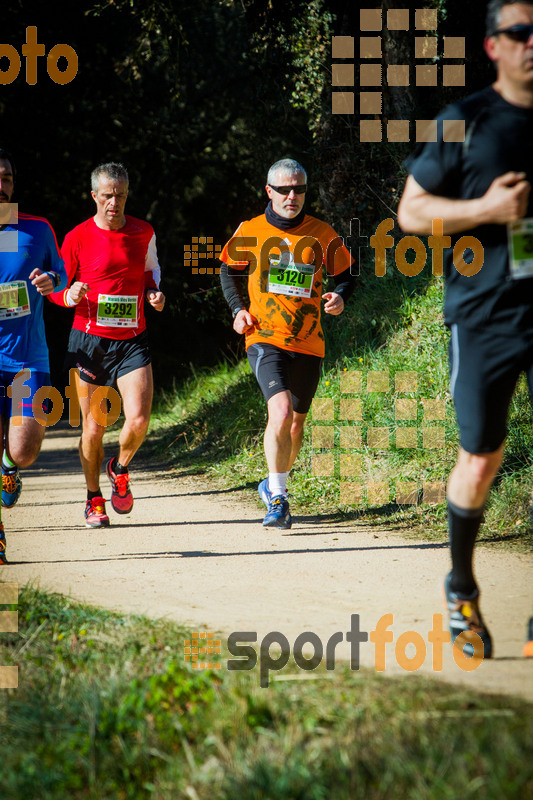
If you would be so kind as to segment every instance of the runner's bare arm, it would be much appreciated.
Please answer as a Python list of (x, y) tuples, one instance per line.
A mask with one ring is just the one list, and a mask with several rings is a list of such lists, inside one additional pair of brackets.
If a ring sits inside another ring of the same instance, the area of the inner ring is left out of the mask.
[(482, 197), (468, 200), (448, 198), (432, 194), (424, 190), (417, 182), (412, 175), (408, 177), (398, 209), (398, 223), (403, 230), (409, 233), (428, 234), (432, 233), (432, 219), (443, 219), (444, 234), (456, 233), (485, 224), (505, 224), (519, 220), (525, 215), (531, 186), (523, 172), (508, 172), (494, 179), (489, 188)]

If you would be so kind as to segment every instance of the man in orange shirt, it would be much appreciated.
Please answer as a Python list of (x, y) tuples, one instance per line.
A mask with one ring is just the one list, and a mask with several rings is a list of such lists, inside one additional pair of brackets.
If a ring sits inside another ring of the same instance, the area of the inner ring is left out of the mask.
[[(264, 436), (264, 449), (270, 475), (259, 484), (259, 493), (267, 508), (263, 526), (289, 529), (292, 523), (287, 498), (287, 477), (301, 446), (305, 420), (318, 384), (325, 345), (320, 319), (323, 300), (325, 313), (339, 316), (354, 287), (354, 279), (349, 270), (353, 260), (341, 239), (329, 225), (304, 212), (307, 178), (304, 168), (294, 159), (284, 159), (273, 164), (268, 173), (266, 191), (270, 201), (264, 214), (242, 223), (222, 251), (221, 282), (225, 297), (233, 313), (235, 332), (245, 334), (248, 359), (267, 402), (268, 420)], [(335, 291), (322, 293), (322, 266), (335, 281)], [(243, 298), (242, 277), (246, 273), (249, 305)]]

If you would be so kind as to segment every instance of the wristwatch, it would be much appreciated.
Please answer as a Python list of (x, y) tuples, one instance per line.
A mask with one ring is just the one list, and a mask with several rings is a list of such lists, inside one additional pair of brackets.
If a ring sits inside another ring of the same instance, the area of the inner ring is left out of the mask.
[(232, 313), (233, 319), (235, 319), (236, 315), (242, 310), (246, 310), (242, 306), (233, 310)]
[(51, 278), (55, 288), (56, 288), (60, 285), (61, 281), (61, 277), (57, 272), (53, 271), (47, 271), (47, 273), (50, 277)]

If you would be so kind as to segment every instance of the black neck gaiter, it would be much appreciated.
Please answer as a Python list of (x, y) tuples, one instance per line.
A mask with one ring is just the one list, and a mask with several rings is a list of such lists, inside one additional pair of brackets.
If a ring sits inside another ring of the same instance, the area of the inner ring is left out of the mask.
[(281, 216), (274, 211), (272, 207), (272, 201), (270, 201), (265, 210), (265, 215), (268, 222), (275, 227), (282, 230), (288, 230), (296, 227), (303, 222), (306, 213), (304, 209), (294, 218), (288, 219)]

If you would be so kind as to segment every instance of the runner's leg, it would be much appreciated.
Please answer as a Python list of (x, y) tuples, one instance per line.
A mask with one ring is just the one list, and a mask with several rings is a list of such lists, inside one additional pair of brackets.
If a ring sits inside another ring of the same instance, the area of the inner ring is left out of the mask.
[(307, 413), (299, 413), (295, 411), (293, 413), (293, 419), (291, 429), (291, 452), (289, 462), (288, 470), (291, 469), (301, 448), (304, 432), (304, 427)]
[(127, 466), (144, 440), (148, 429), (153, 395), (153, 381), (151, 364), (134, 370), (118, 378), (117, 383), (122, 399), (125, 420), (119, 438), (119, 450), (118, 461), (123, 467)]
[(450, 476), (448, 486), (448, 510), (452, 569), (450, 584), (452, 590), (468, 596), (477, 589), (473, 573), (473, 556), (475, 543), (482, 520), (484, 506), (491, 486), (502, 461), (504, 448), (503, 443), (498, 450), (492, 453), (472, 454), (461, 448), (457, 462)]
[(280, 473), (289, 471), (293, 446), (291, 434), (294, 413), (292, 407), (292, 400), (290, 391), (285, 390), (272, 396), (267, 402), (268, 414), (268, 420), (264, 435), (264, 450), (267, 463), (270, 473)]
[(35, 419), (29, 416), (18, 416), (16, 421), (21, 424), (13, 424), (13, 417), (7, 429), (6, 444), (6, 448), (8, 456), (15, 465), (20, 468), (25, 468), (31, 466), (34, 462), (39, 454), (44, 436), (46, 426), (42, 425)]
[(94, 493), (100, 491), (100, 474), (104, 455), (103, 444), (103, 438), (105, 431), (105, 427), (97, 423), (90, 412), (91, 398), (99, 386), (81, 380), (76, 372), (75, 378), (82, 419), (82, 433), (79, 446), (80, 459), (85, 478), (88, 491)]
[(457, 506), (468, 509), (476, 509), (483, 506), (487, 498), (491, 486), (502, 461), (504, 448), (503, 443), (499, 449), (491, 453), (472, 454), (461, 448), (455, 465), (450, 475), (448, 485), (448, 498)]

